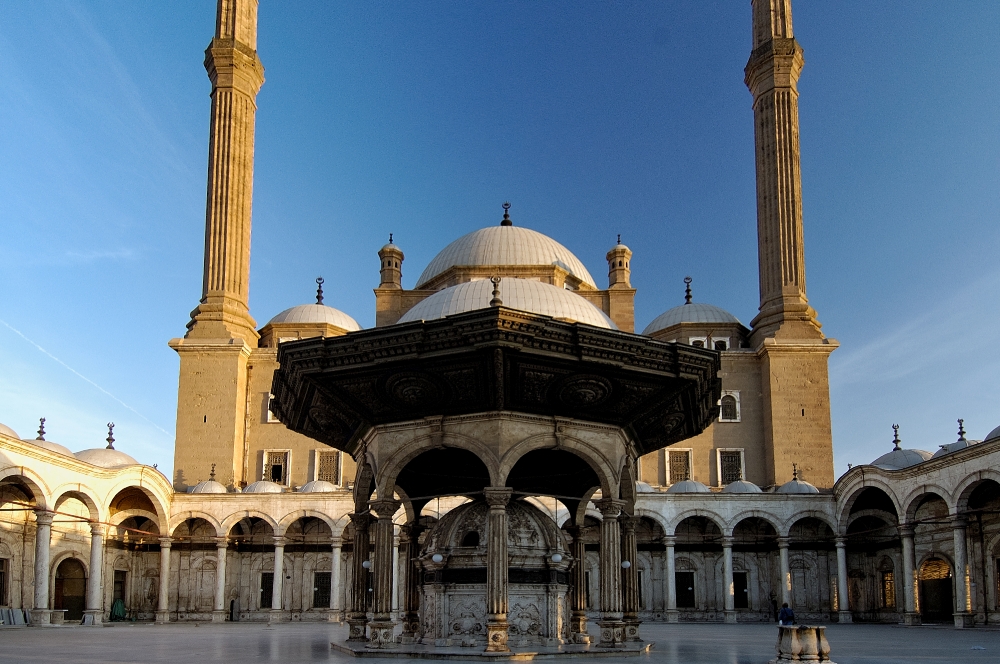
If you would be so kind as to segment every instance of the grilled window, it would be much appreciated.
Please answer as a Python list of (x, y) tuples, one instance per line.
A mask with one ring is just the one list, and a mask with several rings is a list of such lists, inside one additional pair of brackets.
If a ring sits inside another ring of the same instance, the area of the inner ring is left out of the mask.
[(881, 573), (882, 581), (881, 587), (882, 591), (882, 600), (881, 604), (883, 608), (895, 608), (896, 604), (896, 597), (894, 575), (893, 571), (886, 571)]
[(316, 479), (333, 483), (338, 485), (341, 483), (340, 472), (340, 452), (323, 450), (316, 453)]
[(270, 609), (272, 605), (273, 592), (274, 572), (261, 572), (260, 601), (259, 608), (262, 610), (266, 610)]
[(330, 608), (331, 602), (331, 572), (314, 572), (313, 603), (313, 608)]
[(720, 405), (719, 420), (726, 422), (739, 422), (740, 418), (739, 399), (738, 392), (725, 392), (719, 403)]
[(8, 559), (0, 559), (0, 605), (5, 605), (8, 603), (7, 598), (8, 572), (9, 566)]
[(728, 340), (714, 340), (713, 344), (715, 350), (720, 351), (726, 351), (728, 348)]
[(719, 451), (719, 457), (721, 484), (725, 485), (742, 479), (742, 451)]
[(284, 485), (288, 484), (288, 451), (266, 451), (264, 461), (264, 475), (263, 479)]
[(690, 451), (685, 450), (683, 451), (668, 451), (669, 469), (669, 476), (668, 480), (671, 484), (689, 479), (691, 475), (690, 465)]

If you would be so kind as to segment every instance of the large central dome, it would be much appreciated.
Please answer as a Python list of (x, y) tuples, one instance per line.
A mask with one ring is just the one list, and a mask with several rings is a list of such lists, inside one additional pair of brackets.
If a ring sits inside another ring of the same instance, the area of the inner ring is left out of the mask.
[(545, 266), (556, 265), (566, 270), (573, 276), (596, 289), (593, 278), (581, 262), (565, 247), (551, 238), (530, 229), (516, 226), (491, 226), (470, 233), (457, 239), (445, 247), (428, 265), (419, 278), (415, 288), (421, 288), (430, 281), (450, 268), (456, 266)]

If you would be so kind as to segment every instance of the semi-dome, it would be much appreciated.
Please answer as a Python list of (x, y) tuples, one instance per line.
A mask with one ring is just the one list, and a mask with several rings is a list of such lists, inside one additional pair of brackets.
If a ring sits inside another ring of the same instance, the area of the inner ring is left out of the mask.
[(190, 489), (190, 493), (195, 494), (224, 494), (229, 492), (224, 485), (213, 479), (209, 479), (198, 483), (194, 487)]
[(709, 493), (710, 489), (704, 484), (692, 479), (687, 479), (672, 484), (667, 490), (668, 493)]
[(136, 460), (130, 456), (118, 450), (106, 448), (97, 448), (93, 449), (88, 449), (77, 452), (74, 456), (80, 460), (102, 468), (116, 468), (139, 464)]
[(932, 454), (927, 451), (915, 449), (903, 449), (901, 446), (901, 440), (898, 434), (899, 425), (893, 425), (894, 433), (894, 449), (873, 461), (871, 465), (887, 470), (897, 470), (909, 467), (915, 465), (932, 458)]
[(259, 494), (272, 493), (282, 493), (283, 489), (280, 484), (265, 480), (260, 480), (250, 484), (242, 490), (243, 493), (255, 493)]
[(298, 489), (299, 492), (304, 493), (328, 493), (337, 491), (337, 486), (331, 482), (320, 480), (316, 480), (308, 482)]
[(1, 423), (0, 424), (0, 434), (8, 436), (15, 439), (20, 439), (19, 435), (11, 428)]
[(460, 237), (445, 247), (428, 265), (420, 276), (416, 285), (418, 289), (453, 266), (504, 266), (555, 265), (563, 268), (582, 282), (596, 288), (594, 280), (581, 261), (565, 247), (551, 238), (531, 229), (510, 225), (503, 225), (484, 228)]
[(681, 323), (714, 324), (742, 324), (734, 315), (716, 306), (702, 303), (687, 303), (670, 309), (657, 317), (643, 330), (642, 334), (649, 335)]
[(815, 486), (798, 478), (797, 467), (793, 471), (793, 479), (781, 485), (776, 492), (782, 494), (818, 494), (819, 492)]
[[(574, 292), (545, 283), (528, 279), (506, 278), (499, 283), (500, 297), (505, 307), (608, 329), (617, 329), (615, 323), (597, 307)], [(456, 314), (490, 307), (493, 296), (493, 283), (486, 279), (478, 279), (441, 290), (421, 301), (403, 315), (398, 322), (402, 323), (423, 320), (433, 320)]]
[(340, 310), (321, 304), (303, 304), (284, 310), (272, 318), (268, 324), (290, 323), (295, 324), (328, 324), (342, 329), (349, 332), (357, 331), (362, 329), (355, 319)]
[(723, 493), (740, 494), (762, 493), (762, 490), (757, 485), (745, 480), (740, 479), (726, 485), (722, 490)]

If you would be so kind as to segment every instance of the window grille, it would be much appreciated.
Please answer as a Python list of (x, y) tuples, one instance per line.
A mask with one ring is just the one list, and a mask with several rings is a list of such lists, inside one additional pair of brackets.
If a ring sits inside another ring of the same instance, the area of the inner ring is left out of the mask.
[(894, 578), (894, 573), (891, 571), (882, 572), (882, 601), (881, 603), (883, 608), (895, 608), (896, 604), (896, 596)]
[(322, 451), (316, 452), (316, 480), (325, 481), (338, 485), (341, 483), (340, 472), (340, 451)]
[(738, 421), (738, 417), (739, 417), (736, 397), (732, 395), (726, 395), (721, 398), (720, 415), (720, 421)]
[(288, 472), (288, 451), (266, 451), (265, 456), (264, 479), (283, 485), (287, 484)]
[(742, 451), (719, 451), (719, 457), (721, 480), (721, 484), (725, 485), (742, 479)]
[(668, 451), (669, 467), (669, 481), (671, 484), (690, 479), (691, 474), (690, 467), (690, 451)]
[(272, 607), (274, 572), (261, 572), (260, 601), (259, 608), (262, 610), (268, 610)]
[(928, 580), (945, 579), (951, 577), (951, 570), (949, 564), (944, 560), (937, 558), (932, 558), (925, 561), (921, 566), (919, 576), (919, 580)]
[(8, 603), (7, 598), (8, 559), (0, 559), (0, 605), (5, 605)]
[(314, 572), (313, 605), (314, 608), (330, 608), (331, 602), (331, 572)]

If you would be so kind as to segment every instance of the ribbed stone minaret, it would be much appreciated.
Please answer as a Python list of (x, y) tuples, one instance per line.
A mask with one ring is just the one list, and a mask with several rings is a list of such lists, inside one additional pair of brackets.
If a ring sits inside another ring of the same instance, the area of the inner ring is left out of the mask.
[(201, 303), (192, 313), (187, 338), (209, 338), (232, 337), (252, 341), (257, 339), (256, 324), (249, 312), (248, 301), (256, 96), (264, 80), (264, 70), (256, 51), (258, 0), (219, 0), (215, 36), (206, 51), (205, 66), (212, 84), (203, 289)]
[(791, 0), (752, 0), (753, 47), (745, 72), (745, 81), (753, 97), (756, 162), (760, 308), (752, 323), (751, 344), (761, 359), (761, 387), (765, 449), (766, 484), (781, 484), (791, 479), (789, 471), (796, 462), (809, 482), (823, 488), (832, 487), (834, 481), (829, 393), (828, 359), (838, 342), (824, 337), (815, 313), (806, 299), (797, 83), (804, 63), (803, 50), (795, 40), (792, 25)]

